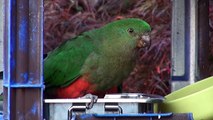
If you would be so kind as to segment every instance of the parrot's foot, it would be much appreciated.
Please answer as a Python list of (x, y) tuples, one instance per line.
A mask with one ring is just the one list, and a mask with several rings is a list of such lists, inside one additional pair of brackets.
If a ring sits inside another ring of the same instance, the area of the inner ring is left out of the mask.
[(94, 103), (96, 103), (98, 99), (98, 96), (90, 94), (87, 94), (84, 96), (80, 98), (90, 99), (92, 101), (88, 103), (86, 103), (86, 107), (87, 109), (91, 109), (93, 107)]

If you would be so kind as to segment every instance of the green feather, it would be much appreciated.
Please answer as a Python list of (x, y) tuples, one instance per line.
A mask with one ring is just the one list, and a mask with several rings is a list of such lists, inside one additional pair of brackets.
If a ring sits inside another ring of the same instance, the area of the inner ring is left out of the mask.
[[(141, 34), (152, 31), (150, 27), (146, 22), (139, 19), (129, 18), (130, 19), (119, 20), (108, 24), (101, 28), (89, 31), (82, 34), (64, 43), (57, 48), (47, 55), (49, 56), (44, 60), (44, 75), (45, 83), (46, 87), (61, 87), (66, 86), (76, 80), (76, 78), (85, 74), (88, 76), (88, 81), (98, 86), (97, 89), (107, 89), (113, 86), (120, 84), (125, 77), (127, 77), (133, 68), (135, 63), (135, 50), (137, 42)], [(127, 29), (134, 29), (134, 33), (129, 33)]]
[(80, 76), (80, 71), (86, 59), (91, 52), (94, 51), (95, 47), (94, 42), (92, 36), (88, 35), (92, 33), (92, 30), (91, 32), (87, 32), (75, 38), (64, 43), (57, 48), (55, 50), (48, 54), (47, 58), (44, 61), (44, 75), (46, 87), (50, 87), (65, 86), (69, 84), (74, 81), (74, 80)]

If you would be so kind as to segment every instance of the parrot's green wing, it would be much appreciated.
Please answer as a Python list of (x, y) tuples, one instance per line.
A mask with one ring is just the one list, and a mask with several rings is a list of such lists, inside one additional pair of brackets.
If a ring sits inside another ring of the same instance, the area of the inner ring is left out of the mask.
[(67, 41), (50, 53), (49, 53), (47, 57), (44, 61), (44, 75), (45, 83), (46, 87), (51, 87), (66, 86), (73, 82), (74, 80), (80, 76), (80, 71), (86, 59), (90, 54), (90, 53), (94, 52), (95, 46), (98, 43), (94, 43), (95, 37), (97, 40), (97, 36), (93, 36), (93, 31), (89, 31), (91, 32), (86, 32), (79, 36), (68, 41)]

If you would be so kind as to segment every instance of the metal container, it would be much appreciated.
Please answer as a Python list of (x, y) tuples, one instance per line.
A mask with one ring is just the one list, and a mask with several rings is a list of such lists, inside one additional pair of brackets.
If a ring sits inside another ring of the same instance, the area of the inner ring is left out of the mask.
[(164, 99), (163, 97), (155, 95), (150, 95), (138, 93), (123, 93), (121, 94), (106, 94), (104, 98), (97, 99), (96, 101), (92, 100), (93, 99), (82, 97), (84, 98), (70, 99), (45, 99), (45, 118), (51, 120), (65, 120), (70, 119), (73, 113), (78, 114), (91, 114), (95, 113), (100, 114), (105, 114), (114, 113), (121, 114), (142, 113), (153, 113), (158, 112), (157, 107), (159, 102), (160, 104)]

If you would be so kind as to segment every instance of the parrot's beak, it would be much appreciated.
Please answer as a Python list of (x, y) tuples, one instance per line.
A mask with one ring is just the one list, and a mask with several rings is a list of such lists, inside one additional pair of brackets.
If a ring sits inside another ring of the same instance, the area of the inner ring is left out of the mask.
[(148, 33), (144, 34), (143, 34), (137, 44), (138, 47), (141, 48), (145, 48), (149, 49), (151, 45), (151, 43), (150, 34)]

